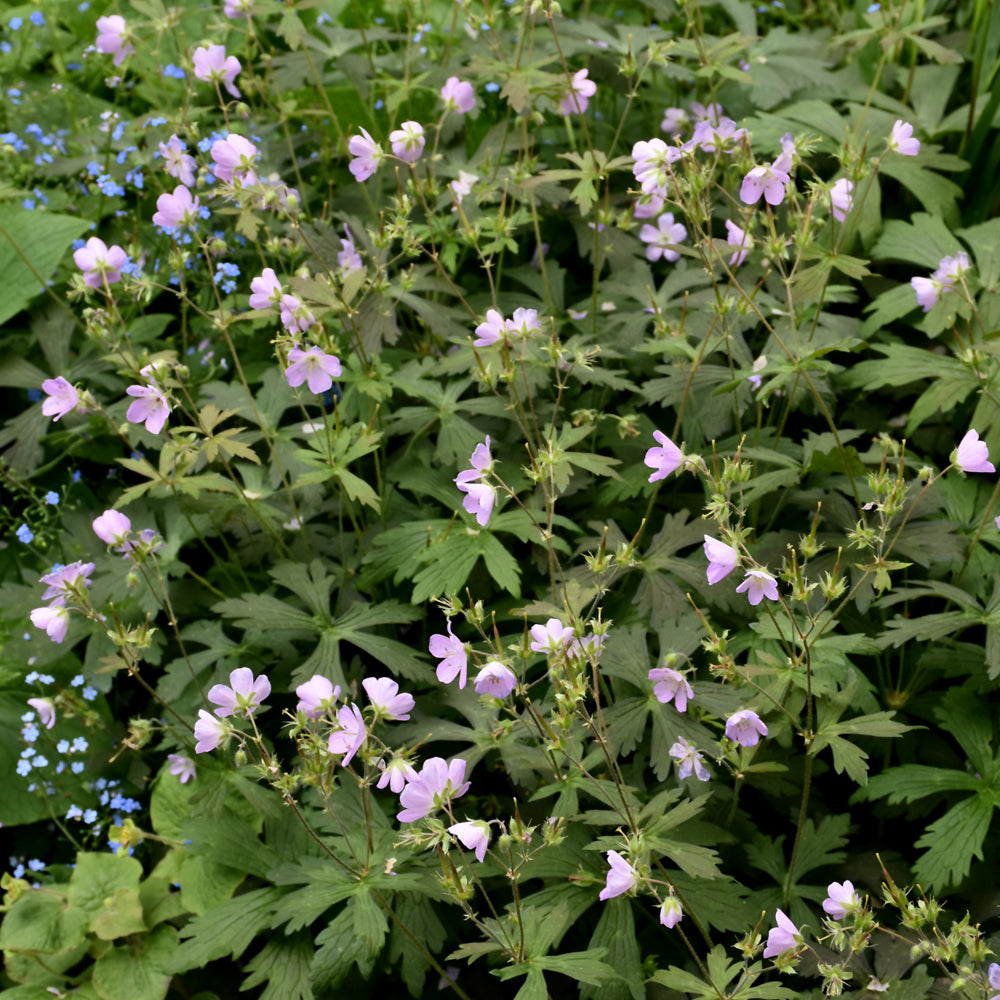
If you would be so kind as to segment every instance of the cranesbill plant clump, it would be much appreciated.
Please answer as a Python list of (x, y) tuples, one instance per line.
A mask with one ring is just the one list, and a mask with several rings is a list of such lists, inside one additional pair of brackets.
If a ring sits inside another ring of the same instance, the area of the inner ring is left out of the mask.
[(1000, 409), (995, 343), (1000, 226), (985, 178), (995, 172), (995, 60), (986, 5), (776, 5), (509, 3), (276, 4), (251, 0), (169, 8), (154, 0), (107, 7), (27, 5), (0, 16), (6, 105), (0, 141), (3, 356), (0, 698), (9, 781), (0, 819), (10, 837), (0, 930), (3, 994), (132, 1000), (249, 995), (292, 1000), (381, 993), (620, 999), (672, 995), (741, 1000), (941, 990), (985, 1000), (998, 992), (992, 817), (1000, 798), (996, 716)]

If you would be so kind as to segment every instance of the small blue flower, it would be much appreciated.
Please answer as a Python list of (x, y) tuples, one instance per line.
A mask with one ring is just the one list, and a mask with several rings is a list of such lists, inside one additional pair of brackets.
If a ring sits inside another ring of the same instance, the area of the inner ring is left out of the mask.
[(44, 14), (40, 11), (35, 11), (30, 14), (30, 22), (36, 26), (43, 26), (45, 22)]
[(165, 77), (168, 77), (178, 79), (184, 79), (186, 75), (184, 70), (172, 63), (171, 63), (164, 66), (162, 72)]
[(21, 776), (27, 776), (31, 770), (31, 761), (22, 757), (18, 762), (16, 766), (16, 773)]
[(65, 819), (70, 820), (75, 819), (83, 816), (83, 811), (78, 805), (72, 804), (66, 814)]
[(88, 741), (83, 736), (77, 737), (72, 741), (72, 752), (82, 752), (88, 750)]
[(34, 536), (27, 524), (21, 524), (16, 531), (16, 536), (21, 543), (28, 544), (34, 539)]
[(89, 685), (84, 687), (81, 693), (85, 701), (92, 701), (97, 697), (98, 691), (93, 687)]
[(70, 748), (70, 744), (68, 740), (62, 738), (57, 744), (57, 751), (62, 754), (68, 753)]
[(43, 755), (39, 754), (33, 758), (32, 763), (33, 767), (40, 769), (46, 767), (48, 764), (48, 760)]
[(82, 773), (85, 768), (85, 763), (82, 761), (76, 761), (71, 764), (71, 770), (74, 774), (78, 774)]
[(18, 31), (23, 24), (23, 19), (19, 17), (14, 17), (9, 20), (8, 26), (11, 31)]
[(4, 54), (8, 54), (13, 50), (11, 45), (8, 41), (4, 40), (0, 42), (0, 51)]
[(78, 483), (80, 480), (82, 475), (81, 470), (77, 469), (72, 473), (71, 479), (73, 483)]
[(47, 505), (58, 505), (60, 498), (58, 492), (52, 491), (48, 491), (45, 495), (44, 500)]
[(494, 93), (500, 90), (500, 86), (497, 82), (488, 82), (484, 88), (487, 92)]
[(84, 811), (83, 816), (84, 822), (88, 824), (93, 824), (97, 819), (98, 813), (93, 809), (88, 809)]

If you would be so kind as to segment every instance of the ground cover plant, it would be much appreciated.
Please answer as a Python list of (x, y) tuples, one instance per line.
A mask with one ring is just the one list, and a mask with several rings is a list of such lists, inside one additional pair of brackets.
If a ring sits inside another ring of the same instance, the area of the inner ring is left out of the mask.
[(1000, 804), (994, 686), (1000, 671), (1000, 405), (997, 358), (1000, 227), (997, 211), (1000, 13), (986, 2), (624, 4), (429, 0), (97, 4), (10, 5), (0, 16), (0, 204), (1, 322), (0, 760), (5, 768), (1, 996), (127, 999), (411, 995), (778, 1000), (802, 995), (998, 996), (994, 811)]

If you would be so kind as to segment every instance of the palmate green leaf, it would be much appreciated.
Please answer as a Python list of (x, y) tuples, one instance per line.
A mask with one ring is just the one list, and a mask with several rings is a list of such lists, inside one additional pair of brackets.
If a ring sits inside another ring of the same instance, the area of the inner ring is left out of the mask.
[(311, 934), (306, 933), (283, 938), (272, 938), (266, 942), (262, 950), (247, 963), (246, 970), (249, 974), (240, 986), (241, 992), (266, 982), (267, 986), (260, 995), (260, 1000), (313, 1000), (314, 995), (311, 987), (310, 971), (314, 950)]
[(969, 772), (932, 767), (924, 765), (907, 764), (898, 767), (890, 768), (870, 779), (866, 789), (858, 794), (870, 800), (885, 797), (890, 804), (910, 803), (930, 795), (951, 791), (978, 791), (982, 786), (982, 782)]
[(345, 907), (315, 938), (317, 949), (313, 956), (310, 968), (312, 988), (323, 997), (342, 983), (356, 960), (363, 973), (372, 968), (374, 961), (358, 944), (358, 939), (353, 927), (353, 912), (350, 907)]
[(496, 583), (515, 597), (520, 597), (520, 566), (496, 537), (490, 531), (455, 525), (445, 537), (424, 549), (419, 558), (428, 565), (414, 575), (414, 590), (410, 600), (418, 606), (434, 597), (459, 594), (481, 557), (484, 561), (487, 571)]
[[(954, 255), (963, 249), (962, 245), (938, 214), (916, 213), (910, 217), (910, 221), (890, 220), (885, 223), (880, 237), (872, 251), (873, 257), (884, 260), (896, 260), (924, 267), (929, 271), (937, 268), (941, 257)], [(912, 287), (904, 286), (912, 298)]]
[(265, 594), (246, 594), (241, 597), (222, 601), (211, 607), (212, 611), (232, 621), (235, 626), (249, 631), (260, 632), (275, 630), (283, 630), (313, 632), (319, 631), (319, 625), (314, 617), (299, 609), (275, 597)]
[(580, 993), (581, 1000), (643, 1000), (645, 994), (641, 952), (637, 942), (631, 903), (628, 899), (620, 897), (606, 901), (602, 909), (601, 917), (589, 942), (590, 951), (603, 953), (604, 962), (614, 970), (616, 974), (613, 980), (599, 987), (585, 986)]
[(845, 772), (861, 786), (867, 783), (867, 753), (843, 737), (849, 735), (895, 738), (914, 728), (892, 721), (895, 712), (883, 711), (853, 718), (845, 721), (821, 723), (815, 737), (807, 751), (813, 756), (828, 746), (832, 749), (836, 773)]
[(994, 809), (997, 804), (995, 793), (972, 796), (962, 801), (929, 826), (917, 842), (915, 847), (927, 849), (914, 866), (915, 877), (922, 886), (931, 891), (940, 892), (957, 883), (967, 876), (973, 857), (983, 860), (983, 844), (990, 827)]

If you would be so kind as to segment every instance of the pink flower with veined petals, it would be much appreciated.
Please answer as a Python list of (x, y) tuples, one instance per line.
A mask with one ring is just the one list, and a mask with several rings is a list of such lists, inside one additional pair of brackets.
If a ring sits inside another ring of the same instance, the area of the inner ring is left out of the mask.
[(671, 746), (668, 752), (669, 756), (677, 762), (677, 775), (679, 779), (684, 780), (694, 774), (699, 781), (706, 782), (710, 780), (710, 775), (703, 762), (702, 754), (683, 737), (678, 737), (677, 741)]
[(660, 703), (667, 704), (673, 701), (678, 712), (685, 712), (688, 700), (694, 698), (693, 690), (683, 674), (668, 667), (651, 668), (648, 672), (648, 679), (654, 682), (654, 695)]
[(744, 262), (752, 246), (753, 241), (749, 233), (728, 219), (725, 221), (727, 232), (727, 244), (738, 248), (736, 252), (730, 257), (728, 263), (730, 267), (738, 267)]
[(128, 256), (122, 247), (113, 244), (110, 248), (98, 237), (91, 237), (84, 246), (74, 252), (74, 262), (84, 273), (84, 283), (91, 288), (102, 288), (105, 282), (109, 285), (118, 282), (121, 278), (121, 268), (128, 262)]
[(683, 453), (667, 436), (658, 430), (654, 430), (653, 435), (659, 446), (654, 446), (647, 450), (644, 459), (644, 464), (655, 470), (648, 478), (649, 483), (664, 479), (683, 464)]
[(861, 901), (855, 890), (851, 881), (845, 880), (842, 884), (834, 882), (828, 885), (828, 895), (822, 904), (824, 911), (835, 920), (841, 920), (848, 912), (860, 908)]
[(994, 465), (989, 461), (988, 448), (985, 442), (981, 441), (978, 434), (974, 429), (970, 429), (964, 436), (951, 458), (952, 463), (962, 472), (992, 473), (996, 471)]
[(646, 248), (645, 255), (649, 261), (654, 262), (662, 258), (667, 261), (674, 262), (680, 258), (680, 252), (669, 248), (686, 240), (687, 232), (683, 224), (675, 223), (673, 214), (668, 212), (659, 217), (656, 226), (645, 224), (641, 227), (639, 237), (642, 242), (649, 244)]
[(67, 633), (69, 621), (69, 611), (60, 603), (63, 598), (57, 598), (51, 605), (34, 609), (30, 613), (30, 619), (33, 625), (37, 628), (45, 630), (48, 637), (52, 642), (59, 644), (64, 640)]
[(248, 18), (252, 16), (254, 0), (224, 0), (224, 8), (223, 12), (226, 17), (231, 19)]
[(229, 725), (212, 715), (204, 709), (199, 709), (199, 717), (194, 726), (194, 733), (196, 740), (195, 753), (202, 753), (209, 752), (215, 749), (229, 736), (231, 729)]
[(535, 652), (544, 653), (549, 656), (564, 652), (573, 637), (573, 628), (562, 623), (559, 619), (554, 617), (548, 619), (545, 625), (538, 624), (531, 626), (530, 631), (531, 640), (530, 649)]
[(192, 198), (190, 190), (183, 185), (178, 185), (172, 193), (162, 193), (157, 200), (157, 209), (152, 218), (153, 224), (165, 229), (173, 229), (193, 226), (198, 218), (200, 202), (197, 197)]
[(476, 346), (490, 346), (500, 340), (507, 331), (507, 322), (500, 312), (490, 308), (486, 315), (486, 321), (478, 325), (475, 330), (476, 338), (472, 343)]
[(441, 97), (447, 109), (460, 114), (466, 114), (475, 107), (475, 94), (471, 83), (461, 81), (458, 77), (452, 76), (447, 79), (440, 92)]
[(29, 698), (26, 702), (39, 713), (39, 719), (46, 729), (52, 729), (56, 720), (55, 706), (51, 698)]
[(403, 789), (407, 781), (411, 781), (417, 777), (417, 772), (409, 762), (403, 757), (394, 755), (387, 764), (380, 760), (377, 764), (382, 772), (376, 787), (383, 790), (387, 785), (392, 792), (398, 795)]
[(583, 114), (587, 109), (589, 100), (596, 92), (597, 88), (596, 83), (588, 79), (588, 69), (581, 69), (575, 73), (572, 79), (570, 90), (562, 97), (559, 107), (560, 113), (564, 115), (575, 113)]
[(400, 804), (403, 808), (396, 816), (400, 822), (415, 822), (441, 807), (446, 802), (459, 798), (469, 790), (470, 782), (464, 781), (467, 763), (464, 759), (458, 758), (449, 763), (438, 756), (425, 761), (419, 773), (407, 783), (400, 794)]
[(351, 136), (348, 143), (348, 150), (353, 158), (348, 166), (357, 182), (363, 182), (373, 175), (384, 157), (381, 147), (364, 128), (360, 128), (361, 136), (355, 135)]
[(114, 14), (97, 18), (96, 25), (98, 35), (95, 41), (95, 49), (104, 54), (114, 54), (113, 65), (120, 66), (126, 57), (134, 52), (134, 48), (128, 40), (129, 36), (125, 20), (121, 15)]
[(77, 561), (71, 564), (63, 566), (41, 576), (39, 581), (47, 586), (43, 593), (42, 600), (49, 600), (55, 598), (62, 600), (69, 599), (75, 600), (82, 599), (83, 591), (91, 586), (90, 576), (95, 568), (95, 563)]
[(777, 926), (769, 931), (766, 947), (763, 953), (763, 958), (773, 958), (795, 949), (798, 943), (796, 939), (800, 937), (799, 930), (784, 913), (781, 909), (777, 909), (775, 915)]
[(925, 313), (936, 305), (944, 291), (948, 290), (938, 279), (915, 276), (910, 282), (915, 292), (917, 303)]
[(389, 138), (394, 155), (408, 163), (414, 164), (422, 155), (426, 141), (423, 127), (420, 123), (413, 121), (407, 121), (402, 123), (400, 128), (391, 132)]
[(178, 754), (169, 754), (167, 759), (169, 763), (169, 773), (178, 777), (180, 784), (184, 784), (196, 777), (196, 769), (194, 761), (186, 756)]
[(62, 375), (55, 378), (43, 381), (41, 388), (47, 394), (47, 398), (43, 400), (41, 408), (43, 415), (52, 417), (53, 421), (57, 421), (62, 417), (76, 409), (79, 405), (79, 396), (75, 388)]
[(483, 862), (490, 838), (490, 828), (487, 822), (481, 820), (455, 823), (447, 829), (454, 836), (468, 849), (474, 851), (477, 862)]
[(329, 736), (328, 743), (328, 749), (331, 754), (344, 755), (340, 762), (340, 767), (347, 767), (364, 742), (367, 734), (362, 714), (357, 705), (352, 703), (344, 706), (338, 710), (337, 719), (340, 729)]
[(746, 593), (749, 603), (753, 606), (759, 605), (765, 597), (770, 600), (777, 601), (779, 596), (776, 579), (764, 570), (748, 570), (743, 581), (736, 589), (736, 593)]
[(448, 635), (436, 634), (431, 635), (429, 643), (429, 651), (431, 655), (441, 660), (436, 669), (437, 679), (442, 683), (447, 684), (458, 678), (460, 689), (464, 689), (467, 681), (467, 667), (468, 657), (464, 643), (454, 636), (450, 620), (446, 626)]
[(644, 194), (654, 194), (665, 197), (671, 174), (670, 165), (678, 160), (684, 154), (678, 147), (669, 145), (658, 137), (647, 141), (636, 142), (632, 149), (632, 156), (634, 160), (633, 173)]
[(893, 151), (905, 156), (914, 156), (918, 154), (920, 149), (920, 142), (913, 137), (913, 125), (897, 119), (893, 127), (887, 144), (889, 151)]
[(415, 703), (413, 696), (407, 693), (399, 694), (399, 684), (389, 677), (373, 678), (369, 677), (362, 680), (362, 685), (371, 703), (376, 710), (377, 717), (393, 721), (407, 721)]
[(213, 171), (220, 180), (232, 182), (234, 178), (244, 184), (247, 173), (253, 171), (259, 154), (257, 147), (246, 138), (238, 134), (230, 134), (226, 139), (217, 141), (211, 146), (210, 154), (215, 164)]
[(224, 718), (234, 714), (249, 716), (260, 707), (270, 693), (272, 687), (267, 677), (263, 674), (255, 678), (250, 668), (242, 667), (233, 670), (230, 674), (230, 685), (216, 684), (208, 692), (207, 696), (209, 701), (218, 706), (214, 711), (217, 716)]
[(310, 391), (317, 395), (321, 395), (332, 387), (333, 379), (342, 375), (342, 365), (335, 356), (324, 353), (316, 346), (304, 351), (294, 346), (288, 353), (289, 364), (284, 373), (289, 386), (295, 388), (307, 380)]
[(332, 708), (339, 696), (341, 690), (339, 685), (334, 686), (329, 679), (321, 675), (313, 675), (311, 679), (298, 686), (295, 691), (299, 699), (296, 710), (304, 712), (310, 719), (317, 719)]
[(736, 712), (727, 719), (725, 730), (726, 737), (744, 747), (753, 747), (759, 742), (760, 736), (768, 736), (768, 728), (757, 714), (751, 710), (744, 709)]
[(279, 305), (284, 294), (282, 286), (272, 268), (268, 267), (263, 270), (260, 276), (253, 278), (251, 282), (251, 289), (252, 293), (249, 299), (249, 305), (251, 309), (259, 310), (268, 309), (275, 305)]
[(167, 174), (176, 178), (185, 186), (193, 187), (196, 181), (197, 163), (193, 157), (185, 153), (186, 144), (173, 133), (166, 143), (160, 142), (158, 151), (165, 161), (164, 168)]
[(485, 442), (476, 446), (470, 459), (471, 469), (463, 470), (455, 477), (454, 481), (459, 490), (466, 494), (463, 503), (465, 510), (474, 515), (480, 526), (486, 526), (496, 500), (496, 489), (490, 484), (483, 481), (492, 469), (492, 460), (490, 452), (490, 437), (486, 435)]
[(635, 869), (626, 861), (619, 852), (611, 850), (606, 853), (609, 869), (606, 879), (606, 885), (599, 895), (599, 899), (603, 901), (619, 896), (634, 889), (639, 884), (639, 876)]
[(170, 412), (169, 404), (163, 393), (154, 386), (131, 386), (125, 390), (128, 395), (135, 397), (126, 414), (126, 418), (129, 422), (144, 423), (147, 431), (152, 434), (157, 435), (161, 432)]
[(474, 685), (477, 694), (490, 696), (504, 700), (514, 689), (517, 683), (516, 675), (506, 666), (496, 661), (486, 663), (475, 679)]
[(778, 161), (771, 165), (754, 167), (745, 176), (740, 189), (740, 199), (747, 204), (754, 204), (759, 201), (762, 194), (769, 205), (775, 206), (781, 203), (785, 194), (785, 185), (790, 182), (790, 176), (785, 170), (777, 169), (775, 165)]
[(131, 521), (127, 516), (113, 509), (108, 509), (91, 523), (95, 534), (107, 545), (114, 545), (123, 546), (131, 530)]
[(284, 328), (293, 335), (308, 330), (316, 321), (312, 313), (303, 305), (297, 297), (289, 294), (285, 294), (281, 296), (279, 313), (281, 322)]
[(225, 46), (217, 44), (196, 48), (193, 54), (194, 73), (197, 78), (204, 81), (222, 84), (231, 96), (238, 99), (242, 96), (233, 82), (242, 69), (241, 64), (235, 56), (226, 56)]
[(736, 549), (708, 535), (704, 535), (704, 552), (709, 562), (706, 573), (709, 585), (715, 585), (731, 573), (738, 563), (739, 556)]
[(831, 213), (836, 221), (843, 222), (853, 206), (853, 184), (848, 178), (840, 178), (832, 185), (830, 193), (831, 205)]

